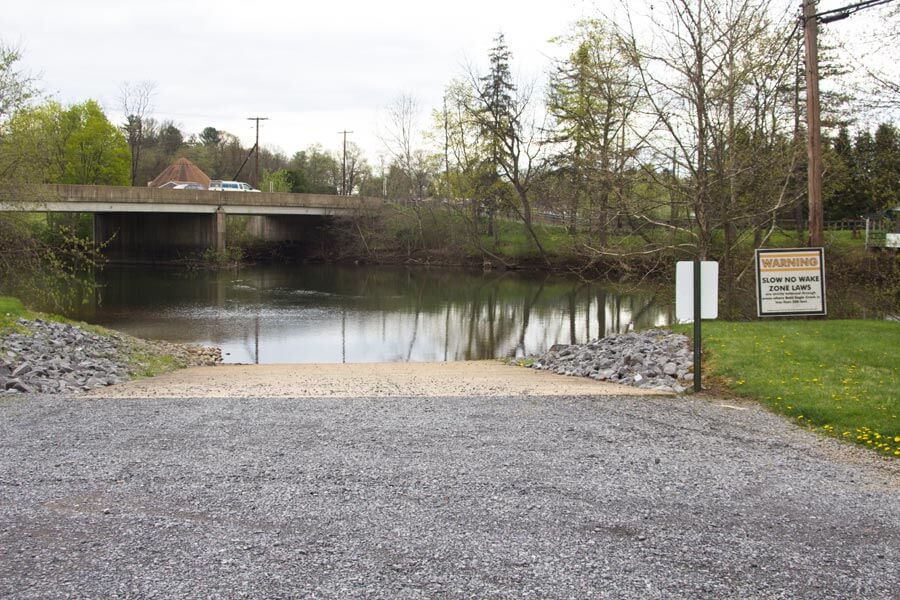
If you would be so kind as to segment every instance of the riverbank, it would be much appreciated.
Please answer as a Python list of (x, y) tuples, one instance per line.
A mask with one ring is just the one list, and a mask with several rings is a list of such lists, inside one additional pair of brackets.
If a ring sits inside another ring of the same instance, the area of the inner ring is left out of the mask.
[(36, 393), (47, 394), (72, 394), (120, 383), (136, 377), (150, 377), (188, 366), (217, 364), (222, 360), (220, 352), (215, 348), (140, 339), (95, 326), (65, 322), (61, 318), (28, 311), (16, 298), (0, 297), (0, 394)]
[[(750, 396), (793, 421), (832, 436), (866, 445), (887, 456), (900, 456), (898, 374), (891, 348), (900, 347), (900, 325), (882, 321), (711, 322), (704, 327), (706, 381), (722, 396)], [(219, 363), (222, 356), (208, 349), (146, 341), (95, 328), (5, 316), (7, 335), (0, 340), (0, 392), (74, 393), (123, 382), (133, 377), (157, 374), (190, 365)], [(514, 385), (498, 384), (503, 393), (539, 394), (527, 387), (517, 388), (515, 368), (483, 376), (454, 371), (471, 361), (436, 363), (420, 375), (402, 374), (431, 359), (380, 365), (350, 355), (346, 355), (361, 364), (346, 366), (340, 373), (336, 365), (297, 368), (297, 372), (278, 372), (285, 382), (274, 380), (263, 368), (229, 371), (199, 387), (190, 385), (193, 373), (177, 373), (172, 380), (181, 380), (173, 392), (149, 385), (134, 385), (130, 395), (157, 396), (161, 393), (205, 397), (236, 394), (310, 397), (337, 393), (354, 394), (353, 384), (370, 393), (425, 394), (429, 388), (424, 383), (418, 391), (409, 381), (446, 378), (472, 380), (459, 394), (470, 395), (491, 388), (490, 379), (511, 380)], [(683, 393), (692, 381), (692, 354), (686, 338), (659, 329), (604, 337), (584, 344), (557, 344), (542, 356), (514, 361), (560, 374), (578, 375), (596, 380), (639, 387), (655, 392)], [(565, 393), (604, 394), (601, 388), (569, 389), (571, 379), (554, 378)], [(386, 378), (368, 380), (360, 374), (385, 370)], [(321, 346), (316, 350), (322, 362), (342, 362), (327, 359)], [(446, 395), (455, 395), (444, 383), (435, 386)], [(24, 314), (20, 303), (11, 309)]]

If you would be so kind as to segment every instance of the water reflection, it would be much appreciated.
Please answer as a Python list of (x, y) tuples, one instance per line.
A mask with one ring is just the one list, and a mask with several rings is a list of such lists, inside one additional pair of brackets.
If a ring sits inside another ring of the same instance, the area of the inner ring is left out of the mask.
[(214, 345), (222, 348), (227, 362), (249, 363), (447, 361), (519, 356), (541, 352), (556, 343), (576, 343), (629, 328), (669, 324), (672, 310), (652, 289), (622, 291), (565, 277), (502, 272), (480, 273), (365, 267), (315, 266), (249, 268), (238, 272), (187, 272), (121, 267), (104, 270), (96, 303), (77, 316), (139, 337)]

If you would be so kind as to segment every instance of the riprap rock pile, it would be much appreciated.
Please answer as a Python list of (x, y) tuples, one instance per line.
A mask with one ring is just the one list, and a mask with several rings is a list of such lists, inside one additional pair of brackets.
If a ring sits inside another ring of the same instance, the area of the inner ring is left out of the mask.
[(650, 389), (656, 389), (681, 393), (689, 382), (693, 381), (693, 356), (687, 336), (666, 330), (654, 329), (613, 335), (584, 344), (566, 345), (557, 344), (544, 354), (534, 360), (532, 367), (572, 376), (580, 376)]
[(222, 360), (218, 349), (169, 345), (157, 345), (120, 334), (102, 335), (86, 331), (75, 325), (47, 321), (19, 319), (18, 324), (27, 329), (28, 333), (14, 332), (0, 339), (0, 393), (75, 393), (121, 382), (131, 377), (129, 358), (137, 352), (174, 354), (176, 361), (186, 364), (214, 364)]

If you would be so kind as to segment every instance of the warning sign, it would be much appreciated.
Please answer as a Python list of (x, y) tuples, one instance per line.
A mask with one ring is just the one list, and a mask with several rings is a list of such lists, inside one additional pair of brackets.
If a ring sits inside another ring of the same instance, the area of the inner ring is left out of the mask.
[(802, 248), (800, 249), (756, 249), (757, 298), (758, 316), (813, 315), (826, 315), (826, 305), (824, 269), (824, 248)]

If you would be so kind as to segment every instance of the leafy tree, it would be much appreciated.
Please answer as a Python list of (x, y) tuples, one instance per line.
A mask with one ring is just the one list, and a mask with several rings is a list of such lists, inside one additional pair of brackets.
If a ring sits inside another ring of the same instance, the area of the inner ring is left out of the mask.
[(871, 166), (872, 206), (873, 211), (882, 211), (900, 205), (900, 136), (895, 125), (888, 123), (883, 123), (877, 128), (874, 136), (873, 157)]
[(264, 170), (261, 176), (260, 186), (260, 190), (266, 192), (292, 192), (292, 183), (289, 171), (282, 169), (274, 172)]
[(596, 201), (599, 206), (598, 223), (600, 244), (605, 246), (609, 210), (627, 158), (638, 151), (632, 144), (624, 144), (624, 134), (633, 124), (639, 100), (639, 90), (636, 84), (637, 74), (620, 41), (603, 21), (593, 20), (579, 23), (572, 34), (559, 42), (575, 47), (568, 58), (557, 63), (551, 76), (547, 106), (556, 123), (549, 140), (558, 148), (555, 158), (556, 167), (571, 178), (573, 191), (568, 205), (569, 232), (575, 234), (578, 208), (585, 203), (590, 210)]
[(288, 166), (289, 171), (298, 171), (298, 175), (292, 175), (292, 191), (299, 193), (337, 194), (340, 183), (340, 162), (331, 154), (323, 150), (320, 145), (315, 144), (302, 151), (297, 152), (292, 158)]
[(64, 148), (61, 183), (71, 183), (101, 185), (129, 185), (130, 179), (131, 157), (125, 137), (107, 118), (95, 100), (89, 100), (84, 103), (74, 105), (61, 114), (61, 141)]
[(67, 108), (53, 102), (21, 110), (10, 120), (8, 142), (18, 155), (17, 167), (22, 177), (30, 182), (91, 184), (98, 185), (129, 185), (130, 179), (131, 157), (125, 137), (107, 118), (95, 101), (90, 100)]
[(859, 177), (854, 146), (849, 134), (848, 126), (844, 125), (840, 128), (837, 136), (832, 139), (825, 138), (823, 158), (825, 169), (823, 180), (823, 188), (825, 219), (834, 220), (848, 218), (857, 218), (865, 213), (867, 191)]
[(158, 136), (158, 142), (160, 149), (165, 156), (174, 159), (179, 151), (184, 145), (184, 137), (180, 129), (170, 122), (163, 125), (160, 130)]
[[(95, 264), (97, 257), (91, 240), (76, 236), (72, 229), (41, 223), (21, 213), (1, 213), (0, 218), (0, 293), (14, 294), (47, 308), (57, 310), (81, 302), (84, 289), (79, 278), (79, 271)], [(32, 184), (45, 182), (51, 173), (50, 163), (66, 149), (59, 136), (52, 135), (61, 130), (61, 107), (52, 103), (34, 109), (26, 106), (37, 94), (34, 79), (17, 69), (20, 53), (0, 42), (0, 190), (5, 200), (40, 199), (40, 191), (32, 188)], [(129, 160), (126, 149), (124, 176), (127, 182)], [(57, 177), (61, 169), (55, 169)]]
[(199, 136), (200, 143), (206, 146), (217, 146), (222, 140), (220, 131), (213, 127), (207, 127), (202, 130)]

